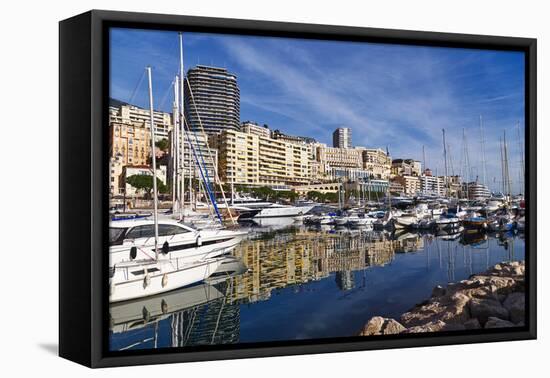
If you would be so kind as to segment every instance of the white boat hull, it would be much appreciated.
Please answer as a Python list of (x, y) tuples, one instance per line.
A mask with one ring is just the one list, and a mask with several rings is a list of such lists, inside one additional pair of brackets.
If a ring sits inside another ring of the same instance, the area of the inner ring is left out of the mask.
[[(220, 256), (229, 252), (242, 240), (242, 236), (235, 236), (228, 234), (226, 238), (216, 240), (213, 238), (204, 238), (200, 237), (198, 241), (199, 233), (185, 240), (167, 239), (160, 238), (158, 246), (160, 250), (166, 240), (170, 249), (175, 249), (165, 254), (159, 253), (159, 259), (179, 259), (184, 263), (189, 263)], [(144, 242), (132, 242), (119, 246), (111, 246), (109, 253), (109, 266), (112, 267), (122, 262), (126, 262), (134, 260), (142, 260), (151, 259), (155, 256), (154, 247), (154, 239), (152, 238)], [(131, 254), (133, 246), (135, 248), (135, 256), (132, 260)]]
[(260, 212), (253, 217), (254, 219), (263, 218), (289, 217), (295, 217), (300, 215), (304, 215), (316, 206), (312, 206), (303, 206), (295, 207), (297, 206), (279, 207), (270, 207), (262, 209)]
[(114, 267), (115, 272), (110, 281), (110, 295), (109, 299), (110, 303), (125, 301), (160, 294), (199, 282), (207, 278), (214, 273), (221, 263), (222, 259), (219, 258), (192, 264), (186, 264), (178, 260), (141, 261), (123, 264), (119, 266)]

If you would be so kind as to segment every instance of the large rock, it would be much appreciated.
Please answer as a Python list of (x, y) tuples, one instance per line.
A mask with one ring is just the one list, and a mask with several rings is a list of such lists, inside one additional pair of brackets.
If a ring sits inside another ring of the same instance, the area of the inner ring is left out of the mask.
[(498, 300), (492, 299), (482, 299), (474, 298), (470, 300), (470, 311), (471, 317), (476, 317), (483, 326), (490, 317), (494, 317), (507, 320), (509, 317), (508, 310), (502, 306)]
[(507, 296), (503, 303), (503, 307), (507, 309), (509, 313), (510, 319), (513, 323), (517, 323), (521, 322), (525, 320), (525, 293), (521, 292), (515, 292), (517, 293), (512, 293)]
[(376, 317), (371, 318), (367, 324), (364, 327), (360, 334), (360, 336), (364, 336), (377, 335), (381, 334), (381, 331), (385, 321), (383, 317), (378, 316), (374, 316)]
[(405, 331), (405, 327), (395, 320), (393, 319), (376, 316), (370, 319), (361, 332), (359, 336), (383, 335), (394, 334), (398, 334)]
[(481, 327), (481, 325), (477, 319), (478, 318), (473, 318), (469, 320), (465, 322), (464, 322), (463, 326), (464, 324), (465, 329), (471, 330), (472, 329), (480, 329)]
[(434, 287), (432, 291), (432, 297), (440, 297), (445, 295), (446, 293), (446, 289), (441, 286), (442, 285), (438, 285)]
[(406, 328), (394, 319), (387, 319), (384, 329), (383, 328), (382, 333), (386, 335), (389, 334), (398, 334), (404, 331), (405, 331)]
[(442, 331), (446, 325), (447, 324), (442, 321), (437, 321), (429, 322), (424, 324), (415, 326), (408, 328), (407, 329), (404, 333), (418, 333), (435, 332)]
[(495, 317), (489, 317), (486, 323), (485, 322), (485, 327), (486, 329), (493, 328), (501, 328), (516, 327), (516, 325), (512, 322)]
[(434, 298), (424, 305), (417, 307), (401, 316), (400, 321), (406, 327), (414, 327), (429, 323), (436, 323), (439, 321), (446, 323), (461, 323), (469, 319), (470, 315), (467, 305), (470, 299), (469, 297), (459, 292), (455, 292), (452, 296), (448, 294), (443, 297), (438, 297)]

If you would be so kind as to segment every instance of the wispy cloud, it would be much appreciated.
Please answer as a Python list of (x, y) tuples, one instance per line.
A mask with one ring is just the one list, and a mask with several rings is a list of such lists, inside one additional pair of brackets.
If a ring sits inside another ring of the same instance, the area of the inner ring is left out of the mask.
[[(475, 50), (324, 41), (185, 33), (186, 67), (201, 62), (225, 67), (238, 74), (241, 91), (241, 118), (264, 123), (292, 134), (312, 136), (328, 144), (333, 128), (344, 125), (352, 128), (354, 144), (384, 148), (388, 145), (393, 157), (408, 157), (423, 160), (421, 146), (425, 146), (427, 165), (443, 173), (442, 129), (446, 130), (454, 171), (461, 170), (463, 128), (468, 139), (472, 172), (479, 173), (481, 165), (479, 115), (484, 117), (487, 170), (494, 179), (500, 171), (499, 138), (506, 129), (511, 141), (513, 177), (519, 172), (515, 125), (519, 121), (523, 129), (524, 109), (523, 59), (520, 53)], [(114, 63), (116, 76), (111, 87), (114, 93), (125, 93), (146, 61), (153, 62), (159, 84), (157, 98), (161, 98), (177, 68), (177, 33), (142, 32), (117, 35), (118, 54)]]

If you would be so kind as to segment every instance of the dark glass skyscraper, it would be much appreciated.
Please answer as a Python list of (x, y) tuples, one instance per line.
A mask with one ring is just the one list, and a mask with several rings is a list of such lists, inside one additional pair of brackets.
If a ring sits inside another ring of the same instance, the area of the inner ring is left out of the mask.
[(240, 124), (240, 94), (237, 82), (237, 76), (222, 68), (199, 65), (188, 70), (187, 76), (191, 90), (185, 85), (185, 112), (189, 125), (192, 130), (200, 130), (199, 116), (206, 133), (216, 133), (226, 129), (239, 130)]

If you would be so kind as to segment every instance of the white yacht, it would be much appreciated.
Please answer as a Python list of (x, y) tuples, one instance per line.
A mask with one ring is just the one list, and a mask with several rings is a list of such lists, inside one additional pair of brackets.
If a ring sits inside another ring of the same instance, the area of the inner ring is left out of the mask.
[[(242, 239), (246, 235), (246, 231), (237, 231), (225, 229), (210, 229), (198, 230), (170, 219), (158, 220), (158, 237), (159, 259), (166, 259), (177, 258), (181, 262), (186, 263), (216, 257), (231, 251)], [(109, 260), (109, 266), (112, 267), (119, 263), (128, 261), (150, 259), (155, 256), (155, 226), (153, 220), (129, 220), (123, 221), (111, 222), (109, 231), (110, 235)]]
[(287, 217), (294, 217), (307, 214), (311, 210), (315, 207), (315, 205), (299, 206), (292, 206), (273, 204), (272, 205), (263, 209), (253, 216), (253, 219), (264, 218)]
[(150, 259), (127, 261), (119, 263), (110, 269), (110, 280), (109, 278), (110, 292), (109, 301), (112, 303), (130, 300), (149, 296), (159, 294), (184, 287), (204, 280), (214, 273), (218, 268), (223, 260), (223, 257), (213, 258), (191, 263), (185, 262), (181, 259), (176, 258), (155, 260), (154, 258)]

